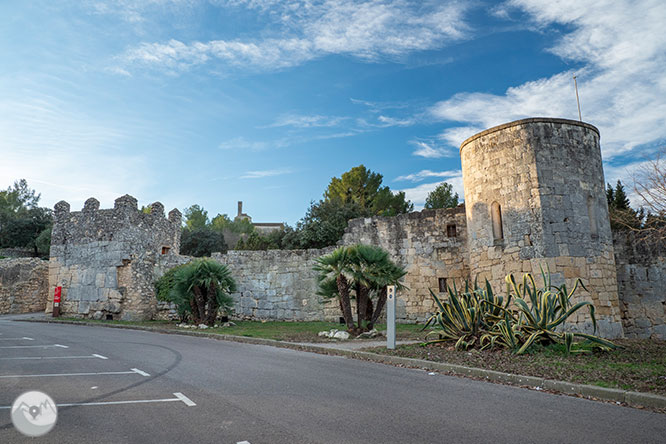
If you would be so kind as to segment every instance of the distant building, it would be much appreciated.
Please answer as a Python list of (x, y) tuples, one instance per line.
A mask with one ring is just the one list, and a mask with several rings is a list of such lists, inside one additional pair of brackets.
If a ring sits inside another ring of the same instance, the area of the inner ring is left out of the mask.
[(279, 231), (284, 229), (284, 223), (272, 223), (268, 222), (264, 223), (256, 223), (252, 222), (252, 218), (247, 214), (243, 212), (243, 202), (238, 200), (238, 213), (234, 220), (235, 221), (241, 221), (246, 220), (251, 223), (260, 234), (265, 234), (269, 233), (273, 231)]

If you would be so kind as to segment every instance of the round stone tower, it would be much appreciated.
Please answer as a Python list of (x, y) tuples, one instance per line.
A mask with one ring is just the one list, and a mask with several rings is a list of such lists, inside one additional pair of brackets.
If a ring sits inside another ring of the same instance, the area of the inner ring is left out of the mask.
[[(518, 276), (525, 272), (532, 272), (539, 283), (541, 267), (550, 269), (553, 284), (565, 283), (571, 289), (576, 278), (580, 277), (589, 291), (578, 291), (578, 297), (594, 302), (600, 334), (607, 337), (622, 336), (616, 273), (599, 141), (599, 131), (594, 126), (576, 121), (548, 118), (529, 118), (501, 125), (476, 134), (463, 142), (460, 149), (464, 187), (471, 275), (488, 279), (496, 290), (505, 290), (504, 276), (511, 273)], [(569, 327), (579, 331), (592, 332), (592, 327), (587, 310), (580, 310)]]

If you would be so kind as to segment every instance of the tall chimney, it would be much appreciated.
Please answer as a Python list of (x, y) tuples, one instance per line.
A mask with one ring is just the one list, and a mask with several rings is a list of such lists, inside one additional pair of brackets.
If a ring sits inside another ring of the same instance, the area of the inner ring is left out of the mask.
[(238, 216), (241, 216), (242, 214), (242, 208), (243, 204), (242, 201), (238, 201)]

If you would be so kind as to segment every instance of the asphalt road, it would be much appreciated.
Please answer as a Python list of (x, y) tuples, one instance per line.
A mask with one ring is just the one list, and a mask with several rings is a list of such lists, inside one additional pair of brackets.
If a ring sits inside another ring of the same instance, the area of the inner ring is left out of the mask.
[(59, 404), (56, 428), (37, 442), (52, 443), (268, 443), (579, 443), (666, 443), (666, 415), (587, 400), (437, 374), (431, 375), (424, 371), (282, 349), (192, 337), (98, 327), (15, 322), (0, 318), (0, 443), (35, 442), (13, 429), (8, 408), (16, 397), (27, 390), (43, 390)]

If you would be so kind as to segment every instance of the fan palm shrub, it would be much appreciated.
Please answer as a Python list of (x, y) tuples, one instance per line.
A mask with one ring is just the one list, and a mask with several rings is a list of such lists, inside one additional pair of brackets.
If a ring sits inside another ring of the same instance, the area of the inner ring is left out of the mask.
[(233, 300), (229, 294), (236, 291), (236, 284), (228, 267), (208, 258), (201, 258), (181, 266), (171, 272), (167, 272), (156, 284), (160, 298), (169, 302), (173, 302), (182, 318), (190, 316), (195, 324), (205, 324), (209, 326), (213, 326), (218, 315), (221, 310), (229, 310), (233, 305)]
[[(398, 290), (405, 288), (400, 282), (406, 273), (404, 269), (391, 261), (387, 252), (379, 247), (359, 244), (357, 245), (340, 247), (330, 254), (318, 258), (314, 270), (318, 272), (318, 295), (322, 296), (324, 300), (337, 299), (347, 327), (348, 331), (355, 334), (372, 329), (379, 318), (386, 302), (387, 285), (395, 285)], [(356, 299), (356, 320), (355, 322), (350, 302)]]

